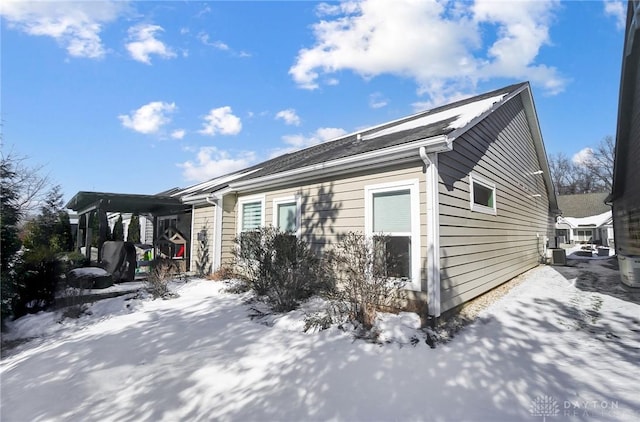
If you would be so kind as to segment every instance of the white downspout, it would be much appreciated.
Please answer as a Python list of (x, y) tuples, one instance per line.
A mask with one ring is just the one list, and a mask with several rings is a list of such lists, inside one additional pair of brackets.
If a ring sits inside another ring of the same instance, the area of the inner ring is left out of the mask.
[(194, 246), (195, 244), (194, 239), (198, 240), (197, 239), (197, 235), (194, 230), (195, 228), (195, 205), (192, 205), (191, 212), (191, 235), (189, 261), (189, 270), (194, 272), (195, 268), (195, 263), (197, 259), (197, 250), (198, 249), (194, 250)]
[(429, 315), (436, 318), (440, 317), (441, 311), (440, 286), (440, 259), (439, 226), (439, 205), (438, 182), (438, 157), (437, 153), (427, 153), (426, 147), (420, 147), (419, 151), (420, 157), (425, 165), (427, 212), (427, 283), (428, 306)]
[(207, 196), (205, 199), (207, 203), (215, 206), (214, 231), (214, 244), (212, 272), (217, 271), (221, 265), (222, 243), (222, 227), (223, 209), (222, 205), (224, 196), (220, 197), (214, 197)]

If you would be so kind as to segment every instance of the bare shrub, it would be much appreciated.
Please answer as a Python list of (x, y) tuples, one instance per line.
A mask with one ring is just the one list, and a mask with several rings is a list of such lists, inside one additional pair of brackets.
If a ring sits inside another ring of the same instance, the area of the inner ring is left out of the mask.
[(218, 281), (233, 279), (238, 278), (238, 276), (235, 272), (233, 267), (229, 265), (221, 265), (220, 268), (208, 276), (207, 278), (211, 280)]
[(312, 295), (332, 288), (333, 280), (330, 269), (321, 258), (312, 252), (308, 244), (304, 241), (291, 234), (284, 233), (273, 227), (266, 227), (250, 232), (241, 234), (236, 240), (235, 254), (236, 258), (235, 271), (246, 279), (252, 290), (257, 294), (266, 297), (271, 307), (277, 311), (288, 311), (296, 308), (301, 301), (307, 299)]
[(152, 262), (151, 269), (147, 280), (145, 283), (146, 290), (155, 298), (166, 298), (171, 296), (168, 284), (180, 272), (178, 267), (171, 259), (157, 259)]
[(332, 259), (338, 279), (338, 287), (335, 299), (343, 305), (336, 308), (342, 313), (347, 313), (348, 318), (361, 324), (365, 329), (370, 329), (373, 325), (377, 311), (393, 309), (395, 302), (403, 298), (402, 288), (406, 283), (408, 279), (395, 276), (396, 270), (400, 265), (399, 258), (390, 252), (387, 247), (389, 238), (384, 236), (378, 236), (368, 237), (361, 233), (349, 232), (340, 241), (333, 252)]

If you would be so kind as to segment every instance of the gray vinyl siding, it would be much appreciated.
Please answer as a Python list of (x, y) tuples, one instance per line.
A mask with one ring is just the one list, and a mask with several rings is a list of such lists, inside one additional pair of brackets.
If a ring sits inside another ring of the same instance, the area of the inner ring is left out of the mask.
[[(191, 235), (192, 244), (191, 249), (191, 269), (195, 271), (198, 267), (199, 260), (202, 259), (198, 256), (202, 253), (201, 248), (206, 248), (208, 251), (208, 263), (209, 271), (211, 271), (214, 254), (214, 247), (215, 211), (215, 207), (210, 205), (205, 206), (196, 206), (193, 210), (193, 231)], [(206, 242), (202, 243), (198, 240), (198, 234), (204, 230), (206, 233)]]
[(631, 122), (627, 142), (628, 152), (622, 157), (616, 157), (619, 161), (626, 160), (626, 172), (623, 183), (624, 187), (623, 195), (613, 202), (614, 225), (616, 250), (620, 254), (631, 256), (640, 256), (640, 168), (638, 164), (640, 157), (640, 64), (636, 69), (633, 99), (631, 110)]
[[(532, 173), (541, 169), (520, 97), (516, 97), (502, 106), (459, 138), (454, 141), (454, 150), (439, 155), (439, 175), (441, 279), (441, 300), (442, 312), (455, 307), (487, 291), (536, 266), (539, 262), (544, 249), (545, 238), (550, 232), (549, 204), (543, 177)], [(469, 173), (496, 185), (495, 199), (497, 211), (496, 215), (471, 211)]]

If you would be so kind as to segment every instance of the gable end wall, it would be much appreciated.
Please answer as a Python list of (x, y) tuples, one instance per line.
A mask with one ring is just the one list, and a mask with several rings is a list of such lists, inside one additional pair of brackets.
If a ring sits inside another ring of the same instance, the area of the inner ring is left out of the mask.
[[(442, 311), (451, 309), (483, 293), (538, 265), (544, 252), (544, 245), (550, 229), (549, 203), (542, 175), (531, 174), (541, 169), (534, 147), (533, 139), (519, 95), (502, 106), (454, 142), (454, 150), (439, 155), (439, 180), (441, 264), (441, 289)], [(470, 211), (469, 173), (478, 176), (496, 185), (496, 198), (497, 214), (493, 215)]]

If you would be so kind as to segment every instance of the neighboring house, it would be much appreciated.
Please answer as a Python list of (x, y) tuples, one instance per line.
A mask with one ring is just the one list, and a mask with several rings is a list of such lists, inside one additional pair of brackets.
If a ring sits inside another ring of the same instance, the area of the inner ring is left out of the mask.
[(631, 0), (628, 5), (620, 87), (614, 170), (612, 193), (608, 200), (612, 203), (616, 245), (616, 251), (619, 258), (640, 256), (640, 2)]
[(428, 307), (428, 314), (435, 317), (503, 283), (537, 265), (544, 259), (546, 238), (554, 235), (555, 218), (559, 213), (529, 83), (521, 83), (354, 133), (319, 145), (281, 156), (239, 172), (171, 193), (192, 207), (192, 251), (205, 247), (212, 258), (212, 269), (231, 261), (235, 236), (269, 224), (295, 233), (319, 252), (329, 249), (348, 231), (359, 231), (369, 235), (380, 231), (391, 237), (387, 247), (404, 262), (403, 275), (410, 279), (407, 289), (411, 299)]
[(627, 7), (627, 16), (620, 88), (612, 191), (608, 201), (612, 204), (617, 252), (622, 282), (633, 287), (640, 287), (640, 165), (640, 95), (640, 1), (629, 1)]
[(586, 194), (557, 195), (558, 205), (563, 214), (556, 219), (556, 236), (563, 239), (565, 244), (590, 243), (606, 246), (612, 246), (614, 237), (611, 209), (610, 205), (605, 204), (608, 193), (590, 193)]

